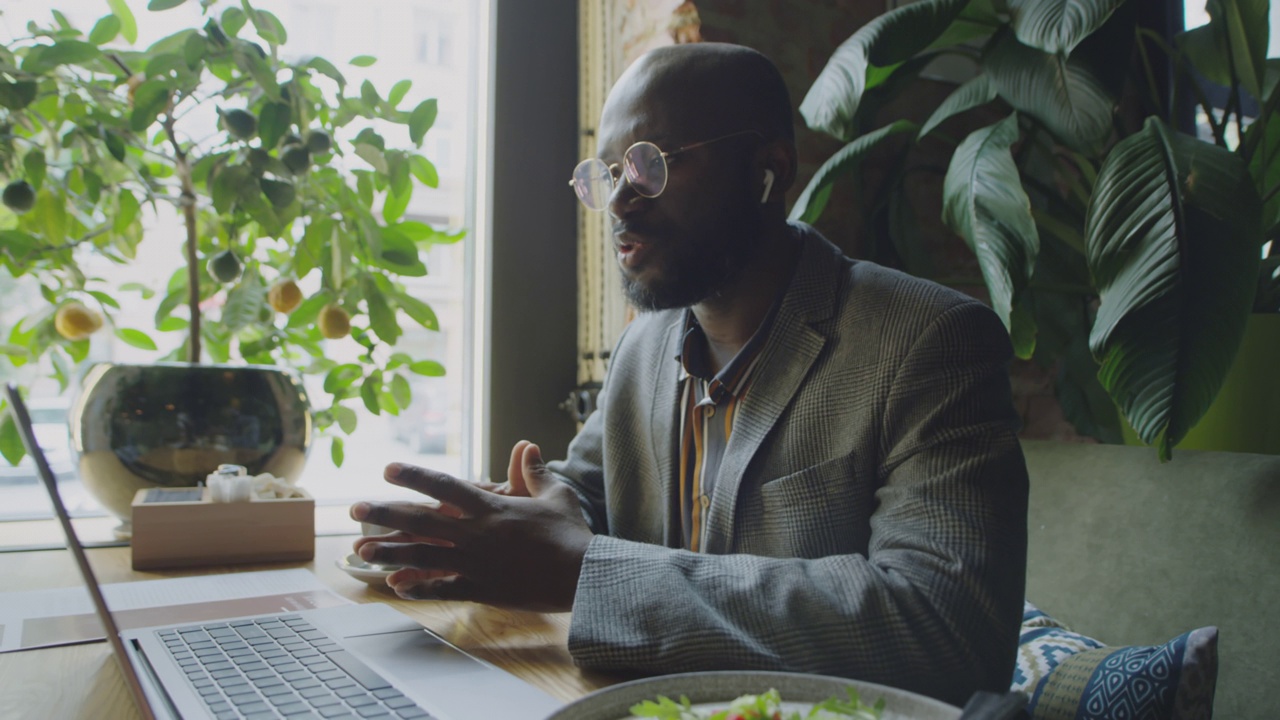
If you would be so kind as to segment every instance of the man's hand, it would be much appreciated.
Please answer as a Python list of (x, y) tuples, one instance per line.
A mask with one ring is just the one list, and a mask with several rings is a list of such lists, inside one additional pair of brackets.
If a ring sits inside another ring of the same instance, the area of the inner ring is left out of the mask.
[(386, 466), (386, 481), (413, 489), (441, 502), (440, 507), (406, 502), (358, 503), (351, 510), (354, 519), (394, 528), (400, 532), (391, 535), (361, 538), (355, 542), (355, 550), (366, 562), (405, 566), (388, 577), (387, 582), (402, 598), (464, 600), (506, 607), (549, 612), (571, 610), (584, 555), (593, 535), (583, 519), (576, 494), (548, 474), (537, 446), (523, 441), (513, 451), (507, 485), (484, 488), (431, 470), (395, 463)]

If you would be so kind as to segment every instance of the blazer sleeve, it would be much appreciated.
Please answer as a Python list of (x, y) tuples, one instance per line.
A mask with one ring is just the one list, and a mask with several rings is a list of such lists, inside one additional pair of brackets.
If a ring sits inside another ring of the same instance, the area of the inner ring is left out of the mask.
[(1011, 350), (1006, 331), (990, 310), (975, 302), (962, 302), (938, 314), (891, 365), (879, 434), (878, 487), (867, 552), (810, 559), (698, 554), (603, 536), (594, 538), (586, 554), (572, 615), (568, 649), (581, 666), (661, 673), (717, 669), (773, 669), (838, 675), (897, 686), (962, 705), (975, 690), (1007, 690), (1012, 676), (1025, 579), (1027, 474), (1015, 429), (1008, 372)]

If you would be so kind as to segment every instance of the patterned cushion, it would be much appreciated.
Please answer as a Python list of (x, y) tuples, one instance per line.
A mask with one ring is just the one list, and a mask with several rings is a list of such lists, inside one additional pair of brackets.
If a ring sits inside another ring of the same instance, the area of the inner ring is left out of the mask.
[(1075, 633), (1031, 604), (1026, 602), (1012, 689), (1027, 693), (1032, 720), (1207, 720), (1211, 718), (1217, 671), (1217, 627), (1205, 627), (1187, 632), (1159, 646), (1108, 647), (1091, 638)]

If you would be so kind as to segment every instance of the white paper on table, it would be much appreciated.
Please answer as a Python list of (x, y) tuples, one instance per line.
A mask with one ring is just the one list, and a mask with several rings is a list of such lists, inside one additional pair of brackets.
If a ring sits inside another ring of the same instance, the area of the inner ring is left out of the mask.
[[(335, 606), (351, 603), (320, 582), (313, 573), (305, 569), (288, 569), (211, 575), (109, 584), (102, 585), (102, 592), (120, 630)], [(82, 585), (68, 588), (0, 593), (0, 652), (5, 652), (104, 639), (104, 633), (86, 587)]]

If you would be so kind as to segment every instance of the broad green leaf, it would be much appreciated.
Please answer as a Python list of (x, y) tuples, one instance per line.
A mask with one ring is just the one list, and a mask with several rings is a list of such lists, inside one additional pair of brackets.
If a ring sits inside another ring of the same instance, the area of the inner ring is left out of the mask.
[(435, 361), (424, 360), (412, 363), (409, 368), (413, 373), (429, 377), (440, 377), (445, 376), (446, 372), (444, 366)]
[(234, 331), (248, 326), (257, 321), (263, 310), (266, 300), (266, 291), (260, 275), (253, 266), (246, 269), (238, 283), (228, 291), (226, 302), (221, 313), (221, 324), (228, 329)]
[(413, 221), (411, 220), (387, 226), (387, 231), (394, 232), (404, 236), (408, 239), (414, 242), (425, 241), (429, 240), (439, 233), (436, 229), (420, 221)]
[(68, 218), (66, 204), (63, 198), (46, 189), (38, 194), (36, 204), (31, 212), (37, 225), (43, 230), (45, 243), (55, 245), (60, 244), (66, 239)]
[(124, 233), (137, 218), (140, 210), (140, 204), (132, 192), (125, 188), (120, 188), (118, 198), (118, 207), (116, 215), (113, 221), (113, 230), (118, 233)]
[(388, 168), (386, 159), (382, 151), (372, 145), (362, 143), (354, 144), (355, 154), (370, 164), (374, 169), (383, 174), (387, 174)]
[(1120, 142), (1110, 153), (1099, 174), (1086, 222), (1087, 258), (1101, 298), (1090, 340), (1091, 350), (1100, 363), (1099, 378), (1143, 441), (1157, 446), (1161, 459), (1169, 459), (1172, 449), (1205, 413), (1221, 386), (1240, 343), (1256, 286), (1261, 242), (1259, 198), (1242, 160), (1234, 153), (1167, 129), (1157, 118), (1149, 118), (1141, 131)]
[(292, 114), (290, 106), (284, 103), (272, 103), (265, 104), (258, 116), (258, 132), (264, 148), (273, 148), (288, 131), (291, 123)]
[(126, 147), (124, 141), (118, 133), (110, 130), (104, 130), (102, 138), (109, 154), (118, 161), (123, 162), (126, 154)]
[(359, 392), (362, 401), (367, 409), (372, 413), (376, 415), (381, 414), (381, 406), (378, 398), (381, 383), (379, 373), (375, 372), (361, 384)]
[(102, 45), (111, 41), (119, 34), (122, 28), (121, 20), (116, 15), (108, 15), (99, 19), (95, 24), (88, 37), (89, 41), (96, 45)]
[(320, 311), (326, 305), (332, 301), (333, 297), (326, 292), (321, 292), (303, 301), (301, 305), (290, 314), (286, 327), (293, 328), (308, 327), (314, 325)]
[(408, 92), (412, 86), (412, 81), (407, 78), (396, 83), (389, 92), (387, 99), (388, 104), (394, 109)]
[(1010, 23), (1021, 43), (1050, 54), (1059, 54), (1065, 57), (1086, 37), (1103, 25), (1110, 16), (1125, 0), (1008, 0)]
[(21, 110), (31, 104), (37, 93), (37, 83), (33, 81), (25, 81), (11, 82), (0, 80), (0, 105), (14, 111)]
[(99, 301), (103, 305), (117, 310), (121, 309), (119, 303), (113, 297), (103, 292), (94, 290), (90, 290), (86, 292)]
[(407, 209), (412, 195), (412, 189), (411, 187), (402, 193), (397, 193), (393, 191), (389, 191), (385, 196), (383, 208), (383, 218), (388, 223), (394, 223), (402, 217)]
[(799, 109), (809, 127), (846, 141), (852, 140), (857, 129), (854, 120), (864, 92), (869, 87), (868, 72), (874, 67), (884, 68), (905, 61), (928, 46), (948, 28), (965, 7), (969, 0), (920, 0), (879, 16), (858, 30), (835, 51), (807, 93)]
[(0, 453), (10, 464), (15, 466), (25, 454), (25, 449), (12, 414), (8, 411), (7, 404), (0, 406)]
[(811, 223), (821, 216), (829, 196), (831, 186), (838, 178), (857, 171), (866, 157), (887, 138), (899, 134), (913, 131), (916, 127), (914, 123), (902, 119), (892, 124), (862, 136), (850, 143), (827, 159), (814, 175), (795, 203), (790, 214), (790, 219)]
[(1111, 132), (1113, 112), (1116, 104), (1101, 81), (1073, 56), (1069, 59), (1022, 45), (1012, 34), (1006, 34), (993, 42), (984, 59), (984, 69), (1001, 97), (1016, 109), (1037, 119), (1060, 140), (1071, 148), (1089, 154), (1098, 153)]
[(1040, 243), (1027, 198), (1010, 147), (1018, 138), (1017, 113), (993, 125), (970, 134), (956, 149), (944, 180), (943, 217), (950, 228), (963, 237), (977, 257), (993, 307), (1009, 331), (1019, 358), (1029, 358), (1034, 351), (1034, 321), (1029, 314), (1018, 312), (1017, 307), (1034, 271)]
[(439, 177), (436, 167), (425, 157), (418, 155), (410, 155), (408, 159), (408, 167), (415, 178), (428, 187), (435, 188), (439, 187)]
[(336, 467), (341, 467), (344, 461), (344, 444), (342, 438), (335, 436), (331, 438), (331, 460)]
[(164, 111), (170, 100), (171, 92), (167, 82), (161, 78), (152, 78), (139, 85), (134, 94), (134, 103), (130, 118), (130, 128), (135, 132), (145, 131), (156, 119), (159, 114)]
[(221, 25), (224, 32), (228, 35), (233, 37), (237, 36), (246, 23), (247, 18), (243, 10), (235, 6), (226, 8), (221, 17)]
[(392, 397), (397, 405), (401, 408), (406, 408), (411, 404), (412, 394), (410, 383), (403, 375), (398, 374), (393, 376), (390, 386)]
[(367, 104), (371, 110), (376, 110), (382, 101), (376, 89), (370, 80), (365, 80), (361, 85), (360, 91), (362, 101)]
[(375, 264), (403, 276), (421, 277), (427, 275), (427, 269), (421, 260), (418, 248), (414, 241), (391, 226), (377, 229), (379, 241), (373, 260)]
[(61, 40), (50, 46), (34, 46), (24, 60), (22, 66), (23, 70), (36, 74), (42, 73), (59, 65), (72, 64), (83, 64), (100, 57), (101, 53), (94, 44), (79, 40)]
[(384, 294), (370, 277), (366, 276), (361, 284), (369, 318), (370, 327), (380, 340), (390, 345), (394, 345), (402, 333), (394, 312)]
[(307, 61), (306, 66), (313, 69), (334, 80), (338, 84), (340, 92), (345, 86), (345, 78), (341, 73), (331, 62), (319, 57), (315, 57)]
[(393, 296), (395, 304), (421, 326), (431, 330), (439, 330), (438, 320), (432, 308), (426, 303), (402, 292), (395, 292)]
[(26, 179), (33, 187), (37, 191), (41, 190), (46, 173), (46, 163), (43, 147), (37, 147), (27, 152), (22, 163), (26, 174)]
[(370, 67), (378, 61), (375, 57), (368, 55), (359, 55), (350, 59), (349, 64), (358, 67)]
[(136, 20), (126, 1), (127, 0), (106, 0), (113, 14), (120, 20), (120, 33), (129, 44), (134, 44), (137, 40), (137, 29)]
[(987, 76), (981, 74), (963, 84), (949, 95), (937, 108), (921, 128), (917, 137), (923, 138), (944, 121), (967, 110), (986, 104), (997, 97), (996, 89)]
[(349, 387), (363, 375), (361, 366), (351, 363), (347, 363), (334, 368), (327, 373), (323, 385), (323, 389), (330, 394), (338, 394)]
[(434, 125), (438, 111), (438, 104), (436, 99), (432, 98), (423, 101), (417, 105), (411, 113), (408, 122), (410, 139), (416, 147), (420, 147), (427, 131)]
[(140, 349), (154, 351), (157, 347), (153, 340), (145, 333), (137, 329), (125, 328), (116, 328), (115, 335), (122, 341), (129, 345)]
[(185, 3), (187, 0), (150, 0), (148, 6), (148, 10), (153, 11), (161, 11), (171, 9), (179, 6)]
[(357, 426), (358, 421), (358, 417), (356, 413), (348, 407), (340, 405), (334, 405), (332, 409), (332, 413), (341, 430), (348, 435), (354, 432)]

